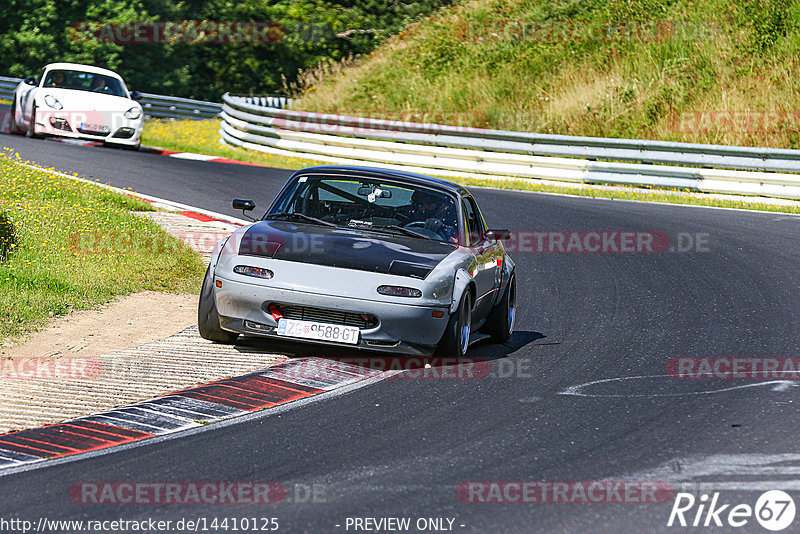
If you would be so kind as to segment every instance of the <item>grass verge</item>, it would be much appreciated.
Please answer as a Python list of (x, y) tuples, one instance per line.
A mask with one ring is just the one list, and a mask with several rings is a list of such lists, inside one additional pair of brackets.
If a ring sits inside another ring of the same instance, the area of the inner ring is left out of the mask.
[(250, 163), (267, 165), (273, 167), (295, 170), (318, 164), (317, 162), (300, 158), (290, 158), (249, 150), (231, 147), (219, 143), (219, 120), (215, 119), (207, 120), (192, 120), (150, 119), (145, 125), (142, 138), (142, 145), (149, 147), (154, 147), (179, 152), (191, 152), (217, 156)]
[(736, 200), (721, 199), (699, 193), (693, 193), (689, 190), (677, 191), (659, 189), (645, 190), (623, 187), (614, 190), (587, 188), (578, 188), (537, 183), (525, 179), (488, 181), (476, 179), (447, 179), (466, 186), (490, 187), (494, 188), (554, 193), (595, 198), (602, 198), (643, 201), (674, 204), (702, 206), (800, 214), (800, 206), (792, 206), (747, 202)]
[(167, 234), (154, 223), (132, 212), (153, 210), (148, 203), (94, 186), (23, 166), (18, 155), (0, 154), (0, 340), (13, 341), (44, 324), (50, 316), (65, 314), (74, 309), (85, 309), (109, 302), (117, 296), (147, 290), (167, 292), (198, 292), (205, 266), (201, 257), (178, 239)]
[(587, 3), (568, 0), (469, 0), (441, 10), (386, 41), (372, 53), (341, 65), (323, 64), (302, 72), (294, 85), (295, 109), (388, 118), (442, 116), (457, 125), (546, 133), (788, 148), (799, 148), (800, 93), (800, 0), (705, 0), (607, 0)]
[[(219, 144), (217, 131), (218, 120), (195, 121), (191, 120), (175, 120), (173, 121), (149, 121), (145, 128), (144, 143), (158, 146), (172, 150), (216, 155), (250, 163), (255, 163), (294, 170), (323, 163), (316, 161), (299, 158), (285, 158), (255, 151), (229, 148)], [(598, 189), (582, 189), (574, 187), (548, 185), (525, 179), (513, 180), (487, 180), (445, 177), (450, 181), (469, 186), (477, 186), (556, 193), (601, 198), (611, 198), (681, 204), (793, 213), (800, 213), (800, 208), (793, 206), (786, 206), (756, 203), (720, 199), (700, 194), (690, 195), (680, 192), (660, 189), (644, 192), (628, 188), (620, 188), (612, 190)]]

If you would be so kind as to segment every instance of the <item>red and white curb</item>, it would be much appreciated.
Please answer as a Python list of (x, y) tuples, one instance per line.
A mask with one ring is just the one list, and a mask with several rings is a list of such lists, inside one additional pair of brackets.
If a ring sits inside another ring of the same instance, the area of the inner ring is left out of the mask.
[(269, 165), (245, 162), (233, 159), (210, 155), (187, 152), (176, 152), (167, 150), (150, 148), (146, 148), (141, 151), (153, 154), (162, 155), (174, 158), (180, 159), (211, 162), (222, 163), (260, 167), (269, 167)]
[[(260, 167), (268, 167), (270, 165), (246, 162), (229, 158), (222, 157), (211, 155), (188, 152), (180, 152), (156, 148), (140, 148), (140, 152), (157, 155), (167, 156), (171, 158), (199, 161), (233, 164)], [(75, 145), (97, 147), (102, 147), (103, 143), (100, 141), (55, 137), (51, 137), (46, 140)], [(4, 131), (0, 130), (0, 133), (9, 133)]]
[[(259, 167), (270, 167), (269, 165), (263, 164), (246, 162), (229, 158), (197, 153), (172, 151), (158, 148), (151, 148), (143, 147), (138, 150), (144, 153), (166, 156), (178, 159), (222, 163), (250, 166)], [(45, 140), (74, 145), (94, 147), (102, 147), (104, 142), (90, 140), (60, 137), (49, 137)], [(10, 133), (10, 123), (6, 124), (2, 121), (6, 119), (0, 118), (0, 133)]]
[(290, 360), (256, 372), (187, 389), (146, 401), (57, 424), (0, 435), (0, 469), (13, 467), (105, 449), (206, 425), (215, 422), (278, 406), (324, 393), (371, 378), (380, 378), (381, 372), (352, 364), (336, 362), (335, 373), (320, 372), (316, 374), (309, 369), (323, 370), (330, 367), (330, 362), (322, 358), (307, 357)]
[(49, 173), (61, 177), (80, 182), (87, 183), (112, 191), (128, 196), (143, 200), (151, 204), (156, 208), (179, 213), (187, 217), (203, 222), (217, 222), (227, 224), (233, 230), (243, 225), (252, 224), (249, 221), (208, 210), (129, 190), (94, 181), (27, 163), (21, 164), (28, 168)]
[[(800, 201), (774, 197), (756, 197), (740, 195), (674, 191), (672, 193), (678, 197), (693, 196), (700, 198), (704, 198), (752, 204), (764, 204), (782, 206), (800, 206)], [(210, 155), (187, 152), (178, 152), (155, 148), (141, 148), (142, 152), (181, 159), (260, 167), (271, 167), (270, 165), (246, 162), (238, 160)], [(797, 218), (797, 213), (772, 212), (758, 209), (736, 208), (717, 206), (712, 206), (632, 199), (622, 199), (610, 197), (591, 197), (596, 200), (638, 203), (661, 204), (680, 207), (721, 210), (767, 214), (778, 213)], [(550, 180), (540, 180), (542, 184), (575, 189), (591, 189), (603, 191), (613, 191), (636, 192), (647, 194), (653, 193), (652, 189), (613, 185), (587, 184), (579, 184), (572, 182), (562, 182)], [(72, 144), (91, 146), (102, 146), (102, 142), (65, 138), (52, 137), (47, 139)], [(481, 176), (488, 182), (484, 185), (473, 185), (469, 187), (482, 187), (492, 189), (497, 189), (489, 182), (500, 182), (519, 179), (511, 176), (499, 176), (493, 177)], [(578, 195), (563, 192), (533, 191), (525, 191), (530, 194), (559, 196), (573, 198)], [(397, 166), (390, 166), (386, 168), (397, 168), (401, 170), (408, 170)], [(9, 133), (1, 129), (0, 133)], [(286, 157), (293, 156), (287, 152)]]
[[(210, 423), (280, 406), (349, 386), (357, 388), (364, 379), (387, 379), (393, 372), (387, 373), (348, 363), (336, 362), (334, 374), (330, 372), (330, 359), (306, 357), (291, 360), (251, 373), (183, 390), (149, 400), (51, 425), (0, 435), (0, 469), (22, 467), (47, 460), (68, 457), (137, 442), (177, 432), (204, 426)], [(199, 221), (223, 223), (232, 229), (250, 223), (230, 216), (123, 189), (29, 164), (22, 164), (27, 167), (69, 179), (92, 184), (113, 191), (145, 200), (157, 207), (175, 212)]]

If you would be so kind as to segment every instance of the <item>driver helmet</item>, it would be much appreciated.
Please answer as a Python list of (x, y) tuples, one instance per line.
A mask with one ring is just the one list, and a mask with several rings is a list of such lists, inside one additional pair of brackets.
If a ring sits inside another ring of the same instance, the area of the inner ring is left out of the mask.
[(423, 190), (415, 190), (411, 198), (411, 203), (416, 213), (428, 217), (437, 213), (441, 206), (441, 199), (433, 194)]

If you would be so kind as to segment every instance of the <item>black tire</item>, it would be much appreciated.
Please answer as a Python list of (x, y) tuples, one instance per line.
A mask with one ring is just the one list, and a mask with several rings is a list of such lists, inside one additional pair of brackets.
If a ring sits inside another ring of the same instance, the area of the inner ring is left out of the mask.
[(35, 124), (36, 112), (37, 110), (35, 105), (32, 107), (32, 111), (28, 128), (27, 135), (28, 137), (36, 139), (44, 139), (45, 135), (37, 134), (35, 132)]
[(213, 276), (210, 265), (204, 279), (199, 300), (198, 311), (198, 326), (201, 337), (215, 342), (227, 344), (233, 344), (240, 334), (225, 331), (220, 326), (220, 321), (215, 302), (213, 280)]
[(498, 343), (502, 343), (508, 340), (513, 332), (516, 314), (516, 283), (515, 276), (512, 272), (512, 274), (502, 298), (492, 309), (488, 317), (484, 331), (491, 336), (493, 342)]
[(17, 100), (15, 95), (12, 100), (12, 104), (10, 112), (10, 133), (12, 134), (21, 135), (25, 133), (21, 130), (20, 130), (17, 124), (16, 112), (16, 108)]
[(457, 309), (450, 317), (449, 321), (442, 339), (437, 347), (436, 355), (442, 357), (451, 357), (460, 358), (465, 356), (469, 346), (469, 338), (471, 333), (472, 311), (472, 299), (469, 290), (465, 290)]

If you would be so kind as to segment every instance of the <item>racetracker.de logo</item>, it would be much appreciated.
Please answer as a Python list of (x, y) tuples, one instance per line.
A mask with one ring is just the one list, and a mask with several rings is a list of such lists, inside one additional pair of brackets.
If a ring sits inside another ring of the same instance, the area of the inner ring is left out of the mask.
[(275, 482), (207, 482), (85, 482), (73, 484), (68, 491), (72, 502), (79, 504), (133, 504), (156, 505), (179, 505), (194, 504), (205, 505), (228, 504), (248, 504), (253, 505), (274, 504), (282, 502), (287, 498), (287, 490), (282, 484)]
[(273, 128), (280, 128), (332, 135), (385, 135), (389, 132), (404, 132), (431, 135), (438, 135), (444, 133), (481, 133), (473, 125), (488, 125), (488, 116), (480, 111), (409, 110), (397, 111), (387, 109), (378, 111), (354, 111), (352, 116), (345, 116), (285, 110), (276, 112), (271, 122)]
[(178, 21), (136, 21), (122, 22), (100, 21), (78, 21), (71, 24), (68, 29), (68, 35), (71, 40), (79, 42), (86, 41), (104, 43), (127, 44), (149, 44), (160, 43), (179, 44), (275, 43), (282, 40), (286, 34), (286, 30), (280, 23), (272, 21), (234, 21), (180, 20)]
[(22, 357), (9, 359), (0, 359), (0, 380), (92, 380), (97, 378), (103, 373), (104, 367), (103, 363), (100, 359), (92, 357)]
[(529, 504), (598, 504), (602, 503), (635, 504), (667, 503), (673, 498), (674, 489), (669, 483), (661, 481), (469, 481), (460, 483), (456, 490), (456, 495), (459, 500), (466, 503)]
[(344, 358), (333, 360), (310, 360), (299, 362), (284, 370), (284, 374), (288, 379), (343, 380), (353, 377), (354, 365), (368, 372), (368, 379), (380, 380), (388, 377), (395, 379), (426, 379), (439, 380), (458, 379), (465, 380), (486, 378), (490, 376), (491, 362), (478, 358), (434, 357), (425, 358), (419, 357), (366, 356), (354, 358)]
[(609, 43), (630, 41), (634, 42), (699, 41), (707, 41), (715, 36), (715, 26), (707, 21), (701, 23), (678, 20), (581, 20), (573, 19), (551, 20), (477, 20), (463, 19), (455, 26), (455, 34), (461, 39), (474, 42), (523, 42), (556, 43), (599, 42)]
[(173, 233), (174, 238), (165, 233), (156, 233), (150, 234), (132, 230), (97, 230), (85, 232), (75, 232), (68, 237), (68, 249), (74, 254), (94, 255), (129, 254), (152, 254), (156, 255), (185, 253), (186, 251), (181, 245), (181, 241), (193, 250), (202, 253), (210, 253), (218, 242), (230, 234), (229, 230), (195, 231), (179, 231)]
[(522, 231), (512, 231), (510, 239), (504, 241), (505, 250), (510, 253), (553, 253), (560, 254), (583, 253), (618, 254), (645, 254), (675, 252), (679, 253), (696, 252), (706, 252), (710, 250), (708, 233), (694, 233), (682, 232), (673, 236), (661, 231), (605, 230), (565, 230), (557, 231), (535, 230), (524, 230)]
[(677, 379), (777, 379), (790, 380), (800, 378), (800, 357), (677, 357), (669, 359), (666, 366), (667, 374), (671, 377)]
[(692, 134), (715, 132), (736, 132), (758, 134), (771, 133), (783, 131), (797, 131), (800, 127), (800, 111), (794, 110), (752, 110), (748, 109), (734, 110), (691, 110), (673, 113), (669, 119), (670, 128), (675, 132)]

